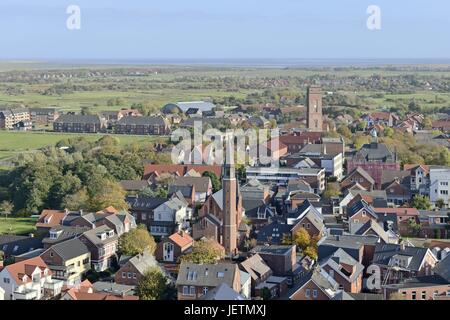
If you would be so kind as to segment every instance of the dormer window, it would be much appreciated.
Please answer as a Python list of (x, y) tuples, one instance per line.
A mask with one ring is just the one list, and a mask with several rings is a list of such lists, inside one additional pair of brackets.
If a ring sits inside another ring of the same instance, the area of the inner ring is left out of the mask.
[(195, 281), (197, 278), (197, 272), (195, 271), (189, 271), (187, 275), (187, 280)]
[(224, 272), (218, 272), (217, 275), (218, 278), (223, 278), (224, 276)]
[(108, 237), (113, 237), (114, 235), (114, 231), (112, 230), (108, 232)]

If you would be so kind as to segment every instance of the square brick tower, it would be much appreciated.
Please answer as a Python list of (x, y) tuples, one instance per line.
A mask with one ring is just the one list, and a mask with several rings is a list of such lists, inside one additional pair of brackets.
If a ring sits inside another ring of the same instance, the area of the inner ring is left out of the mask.
[(230, 143), (231, 138), (228, 138), (226, 145), (226, 158), (224, 162), (222, 178), (223, 184), (223, 229), (222, 244), (224, 247), (227, 255), (232, 256), (237, 253), (237, 182), (235, 174), (234, 158), (233, 153), (233, 143)]
[(314, 132), (322, 132), (323, 121), (322, 108), (322, 92), (320, 86), (310, 86), (307, 90), (306, 100), (307, 112), (307, 127), (309, 131)]

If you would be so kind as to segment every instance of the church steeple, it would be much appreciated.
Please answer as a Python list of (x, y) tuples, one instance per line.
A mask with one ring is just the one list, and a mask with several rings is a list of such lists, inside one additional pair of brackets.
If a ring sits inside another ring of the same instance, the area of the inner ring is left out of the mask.
[(234, 157), (233, 142), (231, 137), (226, 137), (226, 156), (224, 161), (222, 178), (223, 182), (223, 229), (222, 244), (224, 247), (227, 255), (232, 256), (237, 253), (237, 181), (235, 176)]

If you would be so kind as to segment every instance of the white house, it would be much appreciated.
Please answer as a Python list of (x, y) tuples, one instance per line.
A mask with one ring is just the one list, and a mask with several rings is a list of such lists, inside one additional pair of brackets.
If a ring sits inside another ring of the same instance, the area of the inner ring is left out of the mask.
[(0, 273), (0, 286), (4, 293), (4, 298), (7, 300), (36, 300), (52, 298), (61, 293), (63, 281), (54, 279), (52, 278), (50, 269), (40, 257), (34, 257), (36, 258), (29, 259), (6, 266)]
[(430, 189), (429, 187), (430, 195), (430, 201), (434, 204), (440, 199), (444, 200), (446, 206), (448, 207), (450, 198), (449, 196), (450, 186), (450, 167), (430, 167)]
[(192, 214), (192, 210), (188, 210), (188, 203), (182, 198), (175, 196), (173, 198), (165, 202), (154, 209), (154, 217), (150, 231), (153, 235), (160, 236), (167, 236), (172, 234), (172, 230), (171, 226), (176, 225), (178, 230), (184, 230), (188, 229), (190, 225), (189, 222)]

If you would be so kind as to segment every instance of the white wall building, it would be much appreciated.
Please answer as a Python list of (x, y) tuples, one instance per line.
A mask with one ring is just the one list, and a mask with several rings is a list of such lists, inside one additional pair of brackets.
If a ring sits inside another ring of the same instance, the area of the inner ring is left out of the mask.
[(450, 192), (450, 167), (430, 167), (430, 201), (434, 204), (440, 199), (444, 200), (446, 206), (448, 207), (450, 198), (449, 194)]

